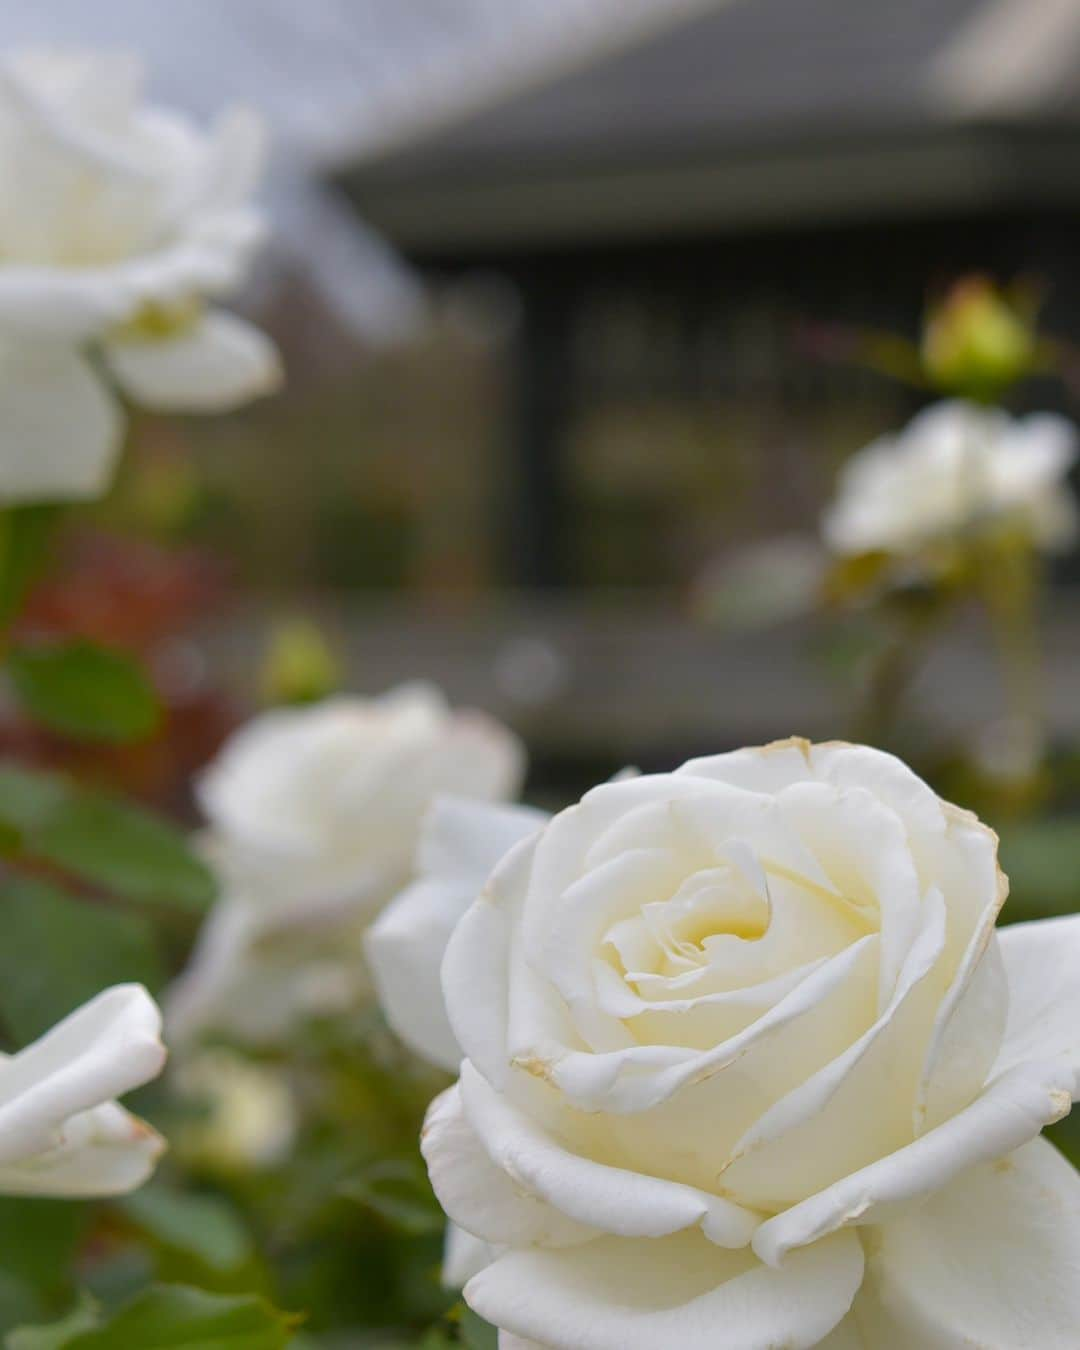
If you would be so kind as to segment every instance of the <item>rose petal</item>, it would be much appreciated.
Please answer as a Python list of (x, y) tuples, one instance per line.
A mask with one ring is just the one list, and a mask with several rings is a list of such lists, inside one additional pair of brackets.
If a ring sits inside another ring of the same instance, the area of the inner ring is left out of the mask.
[(775, 1209), (813, 1192), (907, 1141), (911, 1132), (911, 1109), (921, 1062), (917, 1056), (934, 1009), (935, 990), (931, 978), (944, 946), (946, 915), (943, 898), (935, 891), (928, 895), (923, 929), (907, 956), (891, 1002), (875, 1023), (840, 1054), (767, 1109), (737, 1144), (723, 1175), (729, 1192), (752, 1204)]
[(786, 788), (777, 796), (777, 806), (786, 824), (816, 858), (835, 890), (849, 902), (857, 904), (871, 917), (875, 916), (881, 935), (881, 974), (879, 986), (879, 1011), (883, 1011), (894, 995), (900, 971), (922, 925), (922, 893), (904, 828), (899, 816), (863, 787), (836, 788), (825, 783), (798, 783)]
[(778, 1272), (757, 1264), (749, 1253), (720, 1250), (696, 1234), (684, 1233), (661, 1239), (603, 1238), (565, 1251), (533, 1250), (507, 1252), (473, 1279), (465, 1288), (465, 1300), (483, 1317), (498, 1326), (555, 1350), (655, 1350), (659, 1347), (677, 1347), (681, 1350), (716, 1350), (719, 1341), (742, 1350), (800, 1350), (817, 1345), (845, 1316), (863, 1276), (863, 1253), (854, 1234), (839, 1234), (792, 1256)]
[(1001, 1047), (1009, 1003), (1007, 983), (999, 942), (994, 929), (995, 911), (991, 909), (973, 936), (953, 984), (939, 1006), (924, 1063), (913, 1119), (916, 1134), (943, 1122), (973, 1101), (987, 1082)]
[[(511, 1055), (508, 1047), (522, 1022), (536, 1042), (557, 1054), (566, 1045), (576, 1043), (576, 1034), (562, 1003), (511, 950), (511, 933), (520, 916), (537, 845), (536, 835), (514, 846), (493, 871), (479, 897), (465, 913), (452, 934), (442, 966), (442, 986), (449, 1022), (462, 1051), (493, 1086), (501, 1087), (511, 1070)], [(514, 1000), (510, 999), (510, 965), (514, 965)]]
[(869, 1272), (883, 1308), (904, 1332), (883, 1343), (885, 1350), (904, 1350), (916, 1346), (930, 1350), (949, 1350), (962, 1346), (993, 1346), (995, 1350), (1075, 1350), (1080, 1314), (1080, 1174), (1045, 1140), (1037, 1139), (997, 1163), (973, 1168), (909, 1213), (884, 1226), (877, 1235)]
[(150, 1126), (112, 1102), (72, 1117), (62, 1126), (56, 1146), (23, 1161), (0, 1166), (0, 1194), (50, 1196), (72, 1198), (123, 1194), (139, 1187), (148, 1179), (165, 1147), (164, 1141)]
[(1008, 987), (1008, 1016), (995, 1074), (1031, 1060), (1056, 1060), (1073, 1071), (1072, 1096), (1075, 1101), (1080, 1093), (1080, 915), (1013, 925), (1001, 929), (998, 934)]
[(107, 491), (121, 446), (122, 416), (112, 397), (87, 361), (73, 348), (53, 343), (16, 343), (5, 340), (0, 346), (0, 504), (95, 498)]
[(699, 1226), (712, 1243), (733, 1249), (747, 1245), (760, 1222), (760, 1216), (725, 1199), (694, 1188), (578, 1156), (555, 1141), (537, 1123), (492, 1089), (467, 1061), (463, 1064), (460, 1086), (464, 1111), (489, 1159), (514, 1182), (517, 1193), (541, 1199), (579, 1223), (622, 1237), (659, 1237), (690, 1227)]
[(193, 222), (186, 236), (163, 248), (117, 264), (77, 269), (62, 269), (41, 265), (11, 263), (0, 269), (0, 331), (6, 335), (23, 334), (79, 342), (94, 338), (135, 317), (147, 304), (174, 305), (189, 300), (192, 295), (216, 296), (235, 288), (242, 279), (262, 232), (258, 219), (251, 213), (238, 210)]
[(480, 890), (495, 867), (514, 845), (537, 832), (550, 818), (547, 813), (531, 807), (473, 800), (455, 794), (440, 797), (432, 804), (422, 826), (417, 847), (417, 869), (422, 876), (448, 882), (453, 881)]
[(886, 1222), (891, 1207), (942, 1188), (964, 1169), (1009, 1154), (1037, 1135), (1043, 1127), (1063, 1117), (1070, 1110), (1072, 1074), (1058, 1063), (1044, 1062), (1018, 1065), (997, 1078), (970, 1107), (905, 1147), (847, 1176), (826, 1189), (763, 1223), (752, 1242), (759, 1256), (771, 1265), (782, 1262), (787, 1253), (848, 1225)]
[(580, 1224), (517, 1185), (513, 1179), (490, 1160), (465, 1113), (458, 1085), (442, 1093), (429, 1107), (421, 1136), (421, 1147), (435, 1192), (445, 1212), (463, 1229), (488, 1242), (499, 1245), (527, 1245), (533, 1243), (556, 1246), (581, 1243), (597, 1235), (595, 1227)]
[(114, 337), (103, 342), (104, 357), (120, 388), (137, 404), (158, 412), (226, 412), (278, 389), (282, 378), (281, 361), (274, 344), (257, 328), (234, 315), (212, 311), (203, 314), (192, 326), (171, 337)]
[(381, 1006), (395, 1032), (417, 1053), (437, 1065), (456, 1072), (462, 1055), (446, 1015), (440, 980), (440, 968), (452, 930), (479, 893), (491, 870), (512, 845), (534, 833), (544, 818), (542, 813), (520, 808), (493, 805), (443, 797), (428, 812), (417, 849), (421, 878), (399, 895), (380, 915), (367, 933), (365, 947)]
[[(878, 937), (871, 933), (820, 965), (754, 1023), (721, 1044), (702, 1052), (672, 1045), (641, 1045), (601, 1054), (567, 1050), (564, 1042), (546, 1060), (543, 1046), (538, 1046), (522, 1058), (544, 1065), (553, 1080), (581, 1109), (639, 1113), (669, 1099), (680, 1089), (715, 1076), (789, 1025), (805, 1023), (819, 1008), (828, 1019), (830, 999), (846, 996), (866, 956), (876, 955)], [(823, 1035), (823, 1027), (816, 1028), (815, 1039)]]
[(447, 1226), (443, 1252), (442, 1281), (444, 1286), (451, 1289), (459, 1289), (495, 1258), (496, 1251), (491, 1244), (475, 1236), (450, 1221)]
[[(149, 1081), (161, 1071), (166, 1054), (159, 1038), (161, 1017), (154, 1002), (142, 987), (130, 985), (109, 989), (71, 1015), (30, 1046), (0, 1064), (0, 1166), (12, 1165), (63, 1143), (63, 1132), (74, 1119)], [(87, 1142), (115, 1144), (117, 1117), (109, 1112), (71, 1127), (88, 1131)], [(146, 1138), (138, 1131), (129, 1134), (129, 1141), (143, 1149)], [(101, 1125), (109, 1127), (102, 1136)]]

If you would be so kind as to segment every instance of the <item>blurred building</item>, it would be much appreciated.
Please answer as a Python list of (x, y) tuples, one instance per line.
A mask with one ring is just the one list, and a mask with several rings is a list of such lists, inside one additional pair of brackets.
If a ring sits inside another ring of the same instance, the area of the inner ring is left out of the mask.
[[(525, 585), (670, 583), (685, 580), (716, 541), (812, 524), (840, 456), (908, 411), (915, 396), (843, 360), (821, 325), (870, 325), (915, 331), (927, 288), (977, 268), (1005, 277), (1028, 271), (1049, 285), (1049, 327), (1074, 332), (1080, 285), (1074, 249), (1080, 217), (1080, 6), (1069, 0), (915, 0), (903, 5), (852, 0), (717, 0), (658, 8), (653, 23), (632, 30), (378, 153), (343, 161), (342, 176), (361, 214), (433, 281), (472, 277), (489, 303), (518, 313), (512, 410), (503, 430), (507, 461), (500, 574)], [(1033, 390), (1041, 404), (1061, 400), (1061, 389)]]
[[(1006, 276), (1027, 268), (1052, 284), (1049, 324), (1067, 334), (1074, 326), (1076, 67), (1080, 6), (1073, 0), (545, 0), (192, 0), (166, 7), (149, 0), (8, 0), (0, 11), (0, 42), (127, 46), (144, 54), (151, 93), (202, 118), (239, 99), (264, 111), (274, 146), (266, 197), (277, 246), (249, 300), (284, 348), (290, 377), (284, 396), (222, 420), (175, 419), (146, 429), (165, 465), (195, 461), (205, 488), (196, 514), (200, 537), (224, 547), (253, 586), (478, 595), (505, 584), (684, 588), (714, 553), (773, 532), (811, 530), (843, 455), (908, 412), (918, 396), (848, 361), (829, 324), (915, 328), (926, 289), (978, 266)], [(1062, 393), (1049, 385), (1031, 397), (1052, 404)]]

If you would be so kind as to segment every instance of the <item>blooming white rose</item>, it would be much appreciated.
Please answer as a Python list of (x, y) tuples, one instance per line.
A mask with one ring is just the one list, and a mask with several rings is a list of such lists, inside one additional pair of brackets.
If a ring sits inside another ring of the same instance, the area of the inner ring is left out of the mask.
[(923, 410), (899, 434), (883, 436), (852, 457), (843, 468), (836, 498), (822, 519), (826, 543), (838, 554), (851, 554), (880, 550), (900, 554), (915, 553), (930, 541), (1006, 519), (1020, 523), (1040, 549), (1054, 550), (1069, 546), (1076, 534), (1076, 506), (1066, 478), (1076, 458), (1076, 434), (1070, 421), (1045, 413), (1017, 419), (1003, 411), (951, 400)]
[(160, 1016), (152, 998), (139, 986), (117, 986), (94, 998), (24, 1050), (0, 1060), (0, 1194), (80, 1197), (123, 1193), (146, 1181), (163, 1146), (155, 1131), (110, 1100), (146, 1083), (161, 1071), (166, 1054), (159, 1038)]
[(273, 345), (254, 327), (203, 303), (238, 286), (262, 230), (249, 201), (262, 159), (262, 130), (252, 114), (238, 109), (226, 114), (206, 133), (177, 113), (140, 102), (141, 68), (134, 58), (116, 54), (41, 50), (9, 56), (0, 63), (0, 416), (4, 429), (0, 463), (0, 502), (95, 496), (107, 487), (123, 424), (115, 399), (90, 359), (95, 356), (126, 396), (153, 410), (217, 411), (235, 406), (276, 386), (281, 371)]
[(600, 786), (506, 856), (453, 933), (442, 969), (449, 1019), (465, 1055), (459, 1084), (432, 1103), (422, 1142), (435, 1188), (450, 1217), (499, 1253), (465, 1288), (466, 1301), (505, 1332), (504, 1343), (582, 1350), (762, 1350), (823, 1345), (832, 1350), (943, 1350), (970, 1344), (1009, 1350), (1074, 1348), (1080, 1319), (1080, 1179), (1038, 1132), (1067, 1113), (1080, 1084), (1080, 917), (994, 930), (1007, 884), (996, 863), (996, 837), (970, 814), (944, 803), (899, 760), (871, 749), (791, 741), (690, 762), (677, 772)]
[(255, 718), (232, 737), (198, 784), (198, 797), (210, 824), (207, 848), (222, 882), (223, 898), (206, 923), (190, 967), (172, 991), (168, 1012), (174, 1035), (216, 1026), (251, 1042), (274, 1040), (302, 1016), (341, 1011), (370, 989), (362, 952), (363, 933), (373, 917), (409, 880), (420, 824), (432, 799), (447, 792), (488, 801), (514, 796), (519, 786), (524, 760), (522, 746), (507, 729), (478, 713), (452, 711), (437, 689), (408, 684), (374, 700), (340, 696), (306, 708), (274, 710)]

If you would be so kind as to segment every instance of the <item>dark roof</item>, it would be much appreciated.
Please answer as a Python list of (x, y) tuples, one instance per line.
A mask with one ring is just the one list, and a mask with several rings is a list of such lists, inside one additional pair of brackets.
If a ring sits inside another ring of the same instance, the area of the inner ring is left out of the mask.
[(407, 249), (526, 247), (614, 235), (629, 237), (661, 232), (874, 213), (964, 207), (1008, 193), (1068, 192), (1076, 196), (1075, 91), (1049, 88), (1044, 110), (1008, 119), (958, 115), (932, 81), (934, 60), (989, 0), (717, 0), (712, 6), (499, 102), (349, 171), (347, 182), (365, 217)]

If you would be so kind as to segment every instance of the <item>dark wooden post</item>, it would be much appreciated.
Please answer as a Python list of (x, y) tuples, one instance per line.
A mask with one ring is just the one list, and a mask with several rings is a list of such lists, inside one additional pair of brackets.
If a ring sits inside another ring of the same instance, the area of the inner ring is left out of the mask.
[(512, 584), (527, 588), (546, 588), (568, 585), (572, 580), (566, 464), (568, 423), (573, 400), (572, 293), (555, 269), (541, 265), (518, 273), (516, 278), (523, 307), (513, 356), (512, 401), (509, 431), (512, 456), (504, 546), (507, 572)]

